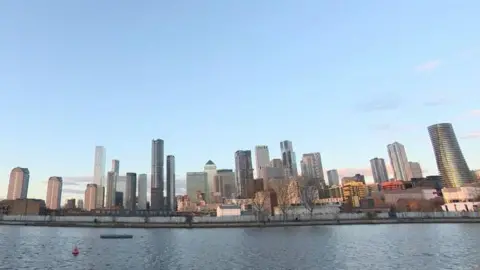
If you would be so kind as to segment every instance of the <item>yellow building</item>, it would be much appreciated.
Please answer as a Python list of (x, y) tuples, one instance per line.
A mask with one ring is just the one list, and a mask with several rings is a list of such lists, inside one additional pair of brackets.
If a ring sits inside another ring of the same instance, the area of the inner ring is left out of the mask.
[(348, 182), (342, 186), (343, 200), (344, 203), (351, 203), (353, 207), (359, 207), (360, 205), (360, 200), (366, 197), (367, 195), (367, 190), (366, 185), (360, 182)]

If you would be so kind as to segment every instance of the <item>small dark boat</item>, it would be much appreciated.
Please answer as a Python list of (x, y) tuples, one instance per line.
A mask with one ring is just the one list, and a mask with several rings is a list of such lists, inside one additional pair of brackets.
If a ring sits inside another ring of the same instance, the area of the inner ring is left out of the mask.
[(120, 234), (116, 234), (110, 235), (111, 234), (107, 235), (100, 235), (100, 238), (105, 239), (129, 239), (133, 238), (133, 235)]

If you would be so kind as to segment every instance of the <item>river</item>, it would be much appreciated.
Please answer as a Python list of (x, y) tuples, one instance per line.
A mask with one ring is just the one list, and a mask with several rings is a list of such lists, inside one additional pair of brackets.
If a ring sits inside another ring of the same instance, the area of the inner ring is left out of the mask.
[[(353, 225), (273, 228), (191, 229), (113, 229), (0, 226), (0, 269), (73, 269), (77, 270), (84, 269), (202, 269), (206, 270), (225, 269), (265, 270), (270, 269), (416, 269), (479, 269), (480, 225), (474, 224), (397, 224), (395, 225)], [(99, 239), (100, 234), (111, 234), (124, 233), (135, 235), (133, 239)], [(78, 245), (81, 254), (75, 258), (71, 253), (74, 245)]]

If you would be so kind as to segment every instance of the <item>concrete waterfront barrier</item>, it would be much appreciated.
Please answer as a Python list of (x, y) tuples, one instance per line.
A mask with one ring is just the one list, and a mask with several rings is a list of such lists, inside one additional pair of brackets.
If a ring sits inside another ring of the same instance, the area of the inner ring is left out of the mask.
[(204, 216), (198, 217), (194, 217), (192, 224), (186, 224), (184, 217), (146, 217), (94, 216), (15, 216), (0, 215), (0, 225), (42, 226), (57, 227), (81, 227), (104, 228), (227, 228), (250, 227), (274, 227), (297, 226), (338, 225), (361, 225), (419, 223), (480, 223), (480, 215), (476, 212), (468, 212), (464, 213), (456, 212), (446, 212), (424, 213), (409, 212), (407, 213), (397, 213), (397, 218), (389, 218), (387, 213), (380, 213), (373, 216), (369, 216), (363, 213), (345, 213), (333, 215), (314, 216), (311, 220), (309, 216), (298, 216), (285, 219), (281, 216), (270, 217), (270, 222), (258, 222), (254, 216), (216, 217)]

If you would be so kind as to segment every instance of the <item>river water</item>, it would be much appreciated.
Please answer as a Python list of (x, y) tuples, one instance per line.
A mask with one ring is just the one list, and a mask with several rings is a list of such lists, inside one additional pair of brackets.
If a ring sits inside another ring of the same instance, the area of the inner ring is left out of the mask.
[[(270, 269), (405, 269), (413, 270), (422, 269), (480, 269), (480, 225), (472, 224), (398, 224), (394, 225), (354, 225), (274, 228), (190, 229), (113, 229), (0, 226), (0, 269), (76, 269), (159, 269), (163, 270), (176, 269), (202, 269), (206, 270), (225, 269), (265, 270)], [(111, 234), (124, 233), (135, 235), (133, 239), (99, 239), (100, 234)], [(74, 245), (78, 245), (81, 254), (75, 258), (71, 253)]]

